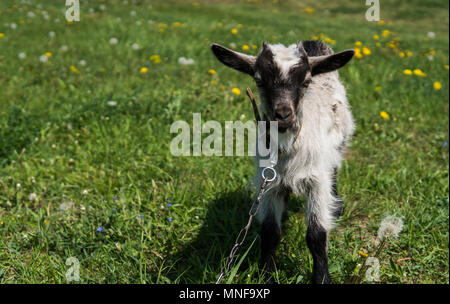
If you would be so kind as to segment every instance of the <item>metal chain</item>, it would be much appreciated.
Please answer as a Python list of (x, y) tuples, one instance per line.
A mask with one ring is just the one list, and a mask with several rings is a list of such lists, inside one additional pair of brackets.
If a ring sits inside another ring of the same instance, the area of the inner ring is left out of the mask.
[[(222, 267), (221, 272), (216, 282), (217, 285), (222, 281), (223, 277), (228, 273), (236, 252), (246, 239), (247, 234), (252, 222), (253, 218), (257, 213), (259, 209), (260, 205), (260, 200), (263, 194), (268, 181), (274, 180), (276, 176), (276, 173), (274, 169), (270, 167), (267, 167), (272, 169), (274, 173), (274, 177), (270, 179), (263, 175), (263, 181), (257, 197), (253, 202), (250, 209), (249, 214), (249, 219), (247, 225), (241, 229), (235, 241), (235, 243), (231, 250), (229, 255), (226, 260), (225, 267), (226, 268)], [(252, 211), (254, 207), (257, 203), (256, 209), (253, 213)], [(239, 240), (243, 234), (241, 242)]]

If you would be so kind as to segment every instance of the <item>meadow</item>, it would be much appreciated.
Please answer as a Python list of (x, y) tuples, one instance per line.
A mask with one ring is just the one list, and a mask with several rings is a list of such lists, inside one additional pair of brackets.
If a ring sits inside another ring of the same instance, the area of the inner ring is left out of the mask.
[[(330, 234), (329, 251), (330, 272), (334, 283), (346, 283), (377, 247), (377, 229), (385, 215), (402, 217), (404, 227), (398, 238), (389, 242), (380, 255), (379, 283), (449, 283), (449, 30), (449, 3), (444, 0), (381, 1), (381, 22), (367, 22), (365, 1), (263, 1), (151, 1), (143, 0), (81, 1), (81, 21), (66, 22), (64, 1), (1, 0), (0, 5), (0, 283), (66, 283), (67, 259), (74, 256), (80, 263), (80, 283), (214, 283), (239, 231), (246, 224), (253, 191), (250, 183), (254, 172), (252, 157), (175, 157), (170, 152), (170, 124), (178, 119), (192, 123), (192, 112), (201, 113), (203, 121), (214, 120), (221, 122), (253, 119), (251, 104), (245, 95), (245, 88), (257, 89), (250, 78), (227, 68), (217, 61), (210, 50), (212, 41), (251, 54), (257, 54), (263, 42), (290, 44), (302, 40), (321, 39), (338, 51), (355, 47), (357, 56), (339, 73), (346, 87), (357, 129), (339, 176), (339, 191), (345, 201), (345, 209), (337, 228)], [(291, 197), (282, 240), (277, 252), (276, 283), (309, 284), (313, 261), (305, 241), (305, 202), (303, 197)], [(258, 226), (255, 222), (239, 254), (238, 260), (254, 242), (234, 275), (224, 281), (238, 283), (261, 283), (265, 280), (258, 270), (259, 245)]]

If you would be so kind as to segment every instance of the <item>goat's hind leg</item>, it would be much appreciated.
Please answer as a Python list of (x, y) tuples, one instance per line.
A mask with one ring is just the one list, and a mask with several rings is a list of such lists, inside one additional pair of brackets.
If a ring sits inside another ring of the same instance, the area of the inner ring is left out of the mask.
[(315, 183), (311, 184), (311, 188), (308, 194), (307, 225), (308, 225), (306, 238), (308, 247), (313, 257), (313, 267), (312, 282), (316, 284), (327, 284), (331, 283), (331, 280), (328, 269), (328, 233), (334, 225), (336, 210), (340, 208), (333, 192), (331, 180), (325, 178)]

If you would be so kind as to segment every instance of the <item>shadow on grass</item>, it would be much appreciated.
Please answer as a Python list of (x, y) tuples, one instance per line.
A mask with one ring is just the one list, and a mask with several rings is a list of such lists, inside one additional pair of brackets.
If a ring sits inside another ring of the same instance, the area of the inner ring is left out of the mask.
[[(208, 211), (204, 223), (195, 239), (178, 252), (171, 257), (171, 261), (175, 262), (175, 266), (170, 269), (165, 275), (173, 282), (184, 283), (215, 283), (218, 277), (225, 260), (234, 244), (239, 231), (247, 224), (249, 217), (248, 213), (254, 196), (249, 191), (244, 189), (239, 189), (235, 191), (224, 193), (208, 205)], [(258, 265), (260, 254), (259, 223), (254, 219), (248, 233), (245, 241), (238, 251), (234, 259), (232, 267), (239, 261), (240, 257), (244, 254), (255, 238), (257, 239), (240, 267), (240, 271), (247, 269), (252, 266)], [(302, 212), (301, 204), (297, 203), (295, 204), (289, 204), (289, 212)], [(224, 283), (228, 277), (225, 275)]]

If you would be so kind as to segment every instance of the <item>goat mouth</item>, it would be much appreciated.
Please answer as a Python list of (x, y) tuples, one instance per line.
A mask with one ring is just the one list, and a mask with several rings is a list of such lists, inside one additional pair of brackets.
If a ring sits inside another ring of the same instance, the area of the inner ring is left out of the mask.
[(293, 129), (291, 130), (295, 131), (296, 125), (295, 120), (293, 120), (285, 121), (275, 120), (278, 124), (278, 132), (280, 133), (284, 133), (288, 130)]

